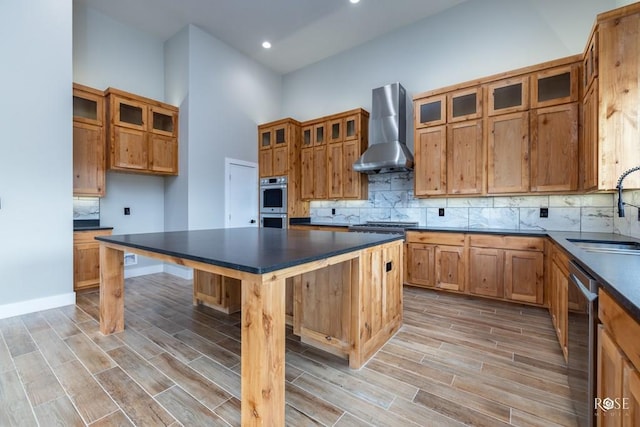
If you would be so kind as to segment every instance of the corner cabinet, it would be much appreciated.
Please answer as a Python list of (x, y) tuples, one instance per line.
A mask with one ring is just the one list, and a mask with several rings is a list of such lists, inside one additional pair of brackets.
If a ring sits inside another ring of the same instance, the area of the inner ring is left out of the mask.
[(74, 246), (74, 291), (98, 287), (100, 283), (100, 267), (99, 242), (95, 240), (95, 236), (111, 235), (112, 230), (90, 230), (86, 231), (75, 231), (73, 236)]
[(96, 196), (100, 197), (105, 195), (105, 170), (106, 166), (105, 157), (105, 102), (103, 92), (89, 87), (74, 83), (73, 89), (73, 196)]
[(109, 123), (108, 130), (108, 170), (159, 175), (178, 175), (178, 108), (173, 106), (112, 88), (106, 90)]

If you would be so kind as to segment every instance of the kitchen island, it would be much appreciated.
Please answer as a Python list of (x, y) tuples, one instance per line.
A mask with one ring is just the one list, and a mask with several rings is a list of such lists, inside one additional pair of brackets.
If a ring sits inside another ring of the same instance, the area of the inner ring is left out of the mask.
[[(104, 236), (99, 237), (101, 274), (100, 295), (100, 330), (104, 335), (124, 331), (124, 252), (130, 252), (203, 271), (239, 279), (241, 283), (241, 413), (243, 426), (262, 425), (277, 426), (284, 425), (285, 401), (285, 280), (292, 277), (301, 278), (316, 271), (329, 270), (327, 274), (317, 276), (327, 280), (309, 280), (303, 283), (307, 287), (325, 287), (346, 289), (340, 294), (349, 312), (331, 313), (332, 306), (318, 301), (324, 317), (340, 316), (348, 329), (348, 355), (350, 368), (360, 368), (402, 325), (402, 235), (391, 235), (255, 228), (239, 228)], [(339, 274), (330, 273), (333, 266), (339, 266)]]

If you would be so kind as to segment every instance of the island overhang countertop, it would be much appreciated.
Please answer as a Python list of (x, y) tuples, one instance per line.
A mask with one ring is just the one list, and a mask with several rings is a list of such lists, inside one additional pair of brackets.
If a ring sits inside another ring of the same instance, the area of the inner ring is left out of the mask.
[[(358, 369), (383, 346), (402, 324), (403, 235), (399, 235), (256, 228), (233, 228), (119, 235), (97, 237), (100, 243), (100, 331), (106, 335), (123, 331), (125, 327), (124, 293), (124, 252), (131, 252), (192, 268), (201, 271), (240, 279), (241, 303), (241, 421), (242, 426), (285, 426), (285, 342), (286, 280), (293, 279), (294, 289), (325, 290), (341, 289), (338, 304), (343, 310), (338, 314), (347, 327), (340, 328), (344, 336), (337, 343), (341, 351), (346, 352), (350, 367)], [(301, 329), (305, 337), (316, 342), (330, 338), (317, 331), (306, 331), (303, 318)], [(324, 304), (325, 309), (333, 308), (334, 304)], [(316, 275), (319, 280), (303, 279)]]
[(366, 233), (328, 233), (323, 231), (289, 230), (251, 227), (249, 228), (234, 228), (148, 233), (121, 235), (99, 236), (97, 240), (123, 246), (214, 265), (255, 274), (263, 274), (306, 263), (402, 239), (402, 235)]

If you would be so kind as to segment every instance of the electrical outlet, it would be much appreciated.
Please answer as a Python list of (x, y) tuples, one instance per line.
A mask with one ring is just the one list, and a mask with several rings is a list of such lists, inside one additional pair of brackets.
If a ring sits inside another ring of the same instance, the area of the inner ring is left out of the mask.
[(540, 218), (548, 218), (548, 208), (540, 208)]
[(638, 210), (638, 220), (640, 223), (640, 207)]
[(124, 215), (130, 215), (130, 208), (128, 207), (124, 207)]
[(331, 214), (334, 215), (336, 214), (336, 209), (334, 208), (331, 209)]
[(443, 208), (439, 208), (438, 211), (438, 216), (443, 217), (445, 216), (445, 209)]

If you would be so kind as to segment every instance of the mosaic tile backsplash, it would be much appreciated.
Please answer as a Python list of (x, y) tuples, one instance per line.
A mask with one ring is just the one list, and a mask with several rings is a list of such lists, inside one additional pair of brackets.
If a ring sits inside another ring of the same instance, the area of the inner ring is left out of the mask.
[[(413, 172), (369, 175), (369, 199), (360, 201), (311, 201), (311, 221), (321, 223), (361, 223), (367, 221), (417, 221), (421, 226), (444, 227), (494, 228), (530, 230), (549, 230), (603, 232), (613, 232), (640, 237), (636, 208), (627, 207), (627, 218), (618, 218), (615, 206), (617, 196), (612, 194), (562, 195), (542, 195), (447, 198), (415, 198), (413, 194)], [(640, 191), (625, 192), (625, 202), (640, 205)], [(541, 207), (548, 208), (548, 218), (540, 218)], [(444, 208), (445, 216), (439, 216), (439, 208)]]

